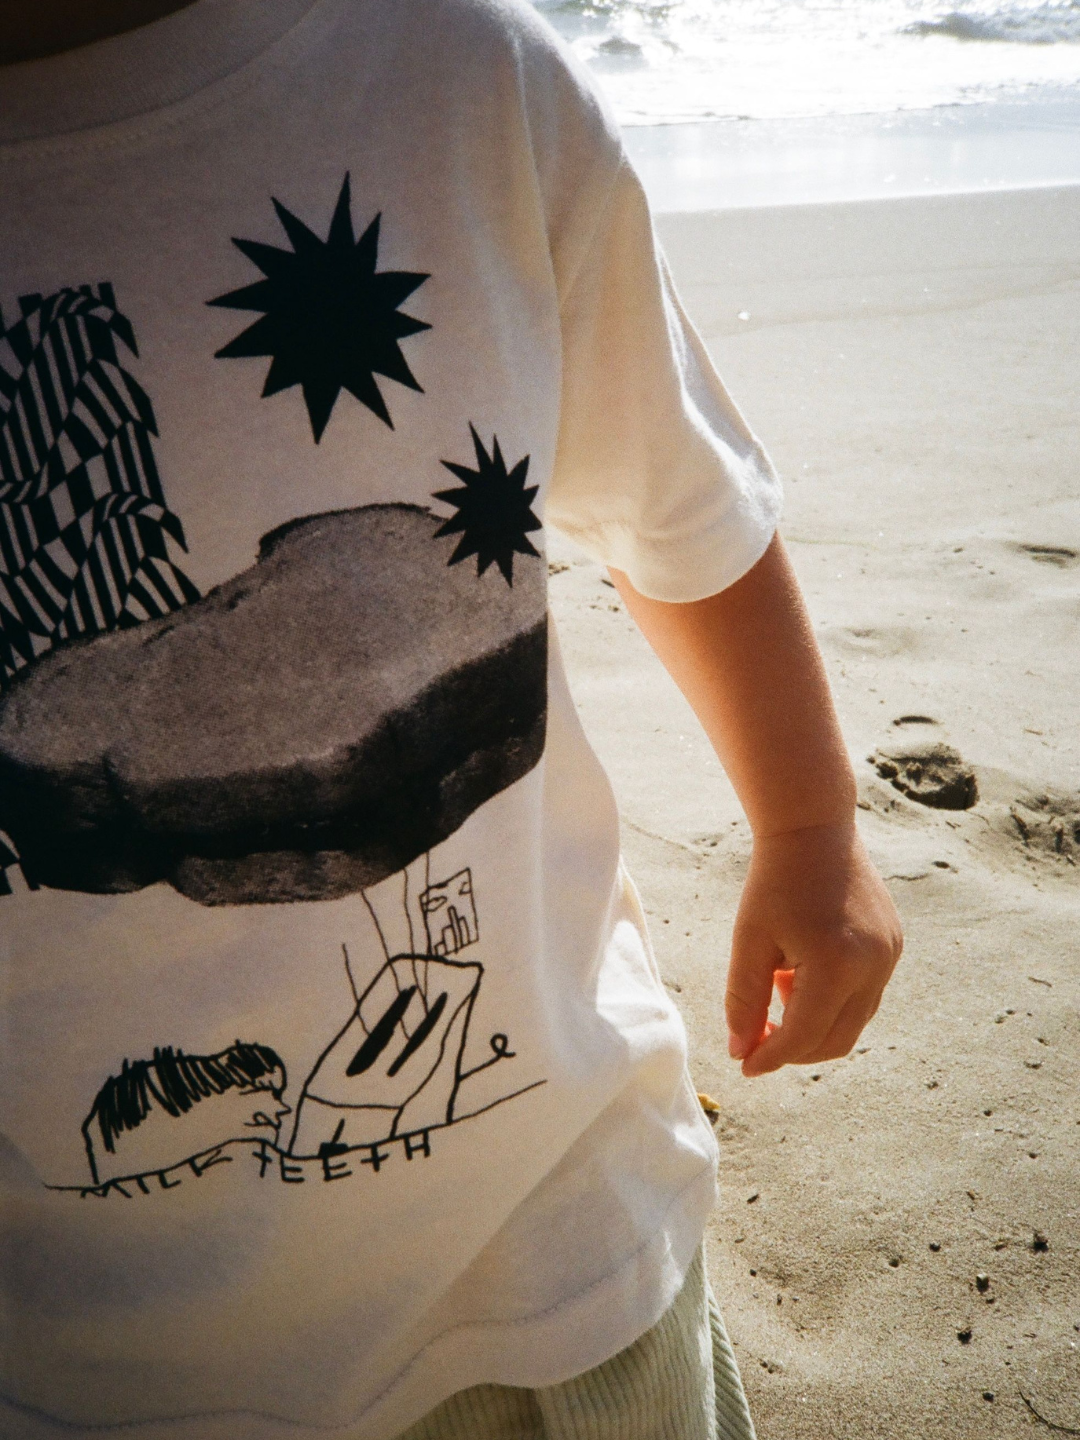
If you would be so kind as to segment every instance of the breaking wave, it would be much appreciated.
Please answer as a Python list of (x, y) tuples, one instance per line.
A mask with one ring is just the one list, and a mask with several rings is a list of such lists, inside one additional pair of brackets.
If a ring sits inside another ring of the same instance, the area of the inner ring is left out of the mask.
[(1040, 88), (1080, 91), (1080, 0), (532, 0), (583, 61), (599, 74), (622, 122), (630, 124), (704, 120), (727, 117), (775, 118), (908, 111), (1033, 95)]
[(902, 33), (913, 35), (941, 35), (968, 41), (984, 41), (1042, 45), (1065, 43), (1080, 43), (1080, 4), (1051, 4), (1028, 10), (1003, 10), (987, 13), (953, 11), (932, 20), (921, 19), (905, 27)]

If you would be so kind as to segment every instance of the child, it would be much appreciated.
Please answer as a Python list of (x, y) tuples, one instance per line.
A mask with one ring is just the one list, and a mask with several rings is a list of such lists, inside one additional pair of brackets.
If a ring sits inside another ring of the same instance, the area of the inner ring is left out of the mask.
[[(754, 854), (736, 928), (727, 1002), (732, 1052), (748, 1076), (845, 1054), (873, 1012), (901, 947), (896, 914), (854, 831), (854, 786), (817, 652), (776, 528), (779, 485), (679, 307), (615, 126), (581, 73), (524, 0), (114, 0), (91, 7), (44, 0), (6, 21), (0, 102), (0, 899), (3, 1306), (0, 1430), (8, 1440), (117, 1434), (184, 1440), (423, 1436), (696, 1437), (752, 1434), (731, 1352), (709, 1307), (699, 1242), (714, 1195), (715, 1143), (687, 1079), (684, 1033), (655, 973), (635, 892), (619, 867), (616, 805), (576, 719), (546, 615), (542, 521), (558, 526), (602, 561), (711, 736), (754, 825)], [(788, 1001), (780, 1029), (765, 1020), (774, 981)]]

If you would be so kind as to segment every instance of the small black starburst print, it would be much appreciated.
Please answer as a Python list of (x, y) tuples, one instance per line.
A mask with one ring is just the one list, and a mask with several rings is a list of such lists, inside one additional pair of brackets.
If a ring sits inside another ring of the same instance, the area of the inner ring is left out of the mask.
[(461, 539), (448, 563), (453, 565), (475, 554), (477, 558), (477, 574), (482, 575), (491, 563), (495, 562), (509, 585), (513, 583), (513, 553), (537, 556), (538, 552), (527, 537), (528, 532), (539, 530), (542, 525), (530, 506), (540, 487), (525, 485), (530, 456), (523, 457), (508, 473), (497, 437), (493, 437), (492, 453), (488, 454), (474, 427), (470, 424), (477, 464), (475, 469), (447, 461), (440, 462), (463, 482), (464, 487), (435, 492), (433, 497), (455, 506), (458, 512), (442, 524), (436, 536), (461, 533)]
[(347, 390), (390, 427), (394, 426), (374, 375), (380, 375), (423, 393), (401, 352), (400, 341), (431, 326), (398, 311), (405, 299), (430, 277), (419, 272), (376, 271), (381, 215), (375, 217), (357, 241), (352, 224), (350, 181), (346, 174), (325, 242), (274, 198), (274, 208), (293, 249), (289, 250), (235, 237), (232, 243), (263, 272), (264, 279), (208, 301), (211, 306), (263, 312), (260, 318), (215, 354), (221, 358), (272, 356), (262, 393), (264, 398), (300, 384), (316, 444), (321, 439), (341, 389)]

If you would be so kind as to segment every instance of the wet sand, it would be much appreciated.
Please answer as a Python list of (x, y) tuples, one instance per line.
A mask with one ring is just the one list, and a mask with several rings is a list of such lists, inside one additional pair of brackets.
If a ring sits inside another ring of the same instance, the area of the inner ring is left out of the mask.
[(626, 144), (657, 212), (684, 212), (933, 194), (955, 194), (1080, 183), (1080, 96), (1075, 88), (1049, 89), (1019, 98), (872, 114), (844, 114), (791, 119), (726, 119), (703, 122), (628, 126), (624, 132)]
[[(711, 1273), (741, 1362), (761, 1440), (1008, 1437), (1051, 1432), (1033, 1416), (1080, 1430), (1080, 944), (1080, 488), (1076, 358), (1080, 316), (1080, 188), (1067, 188), (662, 216), (659, 226), (683, 295), (723, 375), (787, 481), (784, 531), (811, 606), (859, 778), (862, 829), (905, 919), (908, 950), (879, 1012), (850, 1058), (747, 1083), (725, 1057), (722, 996), (730, 927), (750, 844), (739, 806), (694, 720), (595, 566), (556, 542), (551, 590), (571, 678), (587, 727), (620, 795), (626, 851), (649, 912), (662, 971), (687, 1016), (695, 1081), (721, 1102), (722, 1194), (709, 1234)], [(901, 794), (866, 757), (929, 743), (950, 744), (976, 775), (979, 799), (967, 810), (933, 809)]]

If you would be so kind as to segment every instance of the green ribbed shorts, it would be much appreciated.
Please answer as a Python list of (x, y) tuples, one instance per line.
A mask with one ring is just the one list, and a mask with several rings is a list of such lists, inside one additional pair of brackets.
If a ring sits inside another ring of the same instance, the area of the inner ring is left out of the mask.
[(698, 1250), (679, 1295), (660, 1320), (634, 1343), (604, 1363), (567, 1382), (537, 1389), (482, 1384), (454, 1394), (401, 1435), (398, 1440), (756, 1440), (733, 1351), (705, 1271), (703, 1249)]

